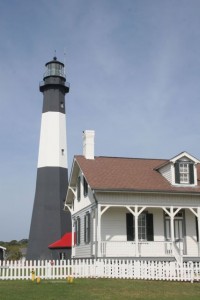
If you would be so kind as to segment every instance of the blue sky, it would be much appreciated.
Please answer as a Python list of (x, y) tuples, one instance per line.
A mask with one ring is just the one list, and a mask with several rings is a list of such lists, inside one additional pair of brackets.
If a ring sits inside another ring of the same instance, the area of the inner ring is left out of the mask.
[(42, 95), (38, 88), (43, 76), (45, 63), (53, 58), (55, 49), (59, 60), (66, 62), (67, 78), (71, 85), (71, 89), (66, 99), (67, 107), (68, 162), (70, 167), (74, 154), (82, 154), (82, 131), (86, 129), (95, 129), (95, 155), (158, 158), (171, 158), (182, 151), (186, 151), (200, 159), (200, 4), (200, 0), (53, 0), (0, 0), (0, 7), (0, 103), (1, 107), (0, 122), (0, 240), (8, 241), (14, 239), (28, 238), (35, 188), (42, 103)]

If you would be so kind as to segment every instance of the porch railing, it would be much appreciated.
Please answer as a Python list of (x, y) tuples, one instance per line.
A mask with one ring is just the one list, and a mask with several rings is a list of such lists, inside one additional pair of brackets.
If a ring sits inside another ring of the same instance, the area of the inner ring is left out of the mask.
[[(101, 256), (104, 257), (135, 257), (136, 255), (136, 243), (133, 241), (102, 241), (101, 244)], [(172, 243), (168, 241), (139, 241), (138, 246), (139, 257), (157, 257), (174, 256), (174, 252), (173, 250)], [(177, 255), (178, 257), (178, 252)]]
[(176, 260), (179, 264), (180, 265), (182, 265), (183, 261), (182, 249), (180, 250), (177, 246), (175, 242), (173, 243), (172, 244), (173, 254)]
[(136, 252), (136, 248), (135, 243), (134, 241), (123, 242), (125, 241), (102, 241), (101, 244), (101, 256), (104, 257), (128, 257), (135, 256)]

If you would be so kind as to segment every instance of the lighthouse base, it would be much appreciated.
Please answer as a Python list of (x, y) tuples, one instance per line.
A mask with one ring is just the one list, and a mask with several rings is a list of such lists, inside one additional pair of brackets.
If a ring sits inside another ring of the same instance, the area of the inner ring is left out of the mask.
[(58, 240), (67, 232), (71, 232), (71, 216), (69, 212), (64, 212), (64, 202), (67, 190), (68, 180), (67, 176), (68, 173), (66, 168), (56, 167), (45, 167), (41, 168), (38, 168), (37, 175), (36, 190), (31, 224), (27, 254), (27, 260), (52, 259), (71, 258), (71, 248), (63, 249), (56, 249), (56, 251), (48, 248), (48, 246)]

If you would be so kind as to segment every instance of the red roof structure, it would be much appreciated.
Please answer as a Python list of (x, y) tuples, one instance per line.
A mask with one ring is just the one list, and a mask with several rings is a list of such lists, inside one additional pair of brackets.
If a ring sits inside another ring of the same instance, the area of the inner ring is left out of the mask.
[(61, 239), (53, 243), (48, 246), (49, 249), (66, 248), (71, 248), (72, 246), (72, 234), (73, 233), (69, 232), (65, 234), (61, 237)]

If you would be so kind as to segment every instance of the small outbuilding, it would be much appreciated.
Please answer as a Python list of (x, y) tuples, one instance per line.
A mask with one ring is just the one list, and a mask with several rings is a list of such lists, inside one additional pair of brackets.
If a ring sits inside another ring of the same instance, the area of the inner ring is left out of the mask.
[(5, 258), (5, 254), (6, 248), (1, 246), (0, 247), (0, 261), (4, 260)]

